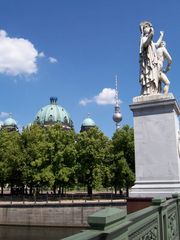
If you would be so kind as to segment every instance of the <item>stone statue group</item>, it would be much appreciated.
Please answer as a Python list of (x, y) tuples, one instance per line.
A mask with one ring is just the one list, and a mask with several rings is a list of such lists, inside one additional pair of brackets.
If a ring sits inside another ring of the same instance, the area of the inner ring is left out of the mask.
[[(141, 38), (140, 39), (140, 77), (141, 91), (141, 95), (150, 95), (157, 94), (162, 92), (167, 95), (169, 88), (170, 82), (165, 74), (170, 70), (170, 66), (172, 62), (172, 59), (166, 48), (166, 44), (163, 40), (163, 38), (164, 32), (160, 31), (160, 36), (157, 42), (153, 42), (154, 31), (153, 27), (151, 23), (147, 21), (145, 21), (140, 23)], [(167, 60), (167, 64), (165, 69), (163, 69), (163, 66), (164, 60)]]

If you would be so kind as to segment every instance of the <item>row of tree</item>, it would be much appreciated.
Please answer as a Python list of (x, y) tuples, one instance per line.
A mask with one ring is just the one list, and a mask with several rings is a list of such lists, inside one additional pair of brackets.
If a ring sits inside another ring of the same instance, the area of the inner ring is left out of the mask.
[(99, 189), (102, 187), (113, 187), (116, 192), (123, 188), (128, 188), (134, 184), (134, 138), (133, 129), (127, 125), (115, 133), (111, 139), (107, 138), (99, 129), (95, 127), (83, 132), (77, 134), (72, 130), (67, 131), (63, 130), (61, 126), (55, 125), (47, 128), (36, 125), (34, 125), (29, 128), (23, 129), (21, 134), (15, 131), (9, 132), (5, 129), (0, 130), (0, 175), (1, 193), (3, 196), (3, 188), (8, 185), (11, 189), (12, 194), (14, 189), (23, 189), (23, 193), (27, 193), (27, 188), (32, 195), (33, 189), (51, 190), (55, 193), (58, 191), (61, 195), (66, 187), (70, 188), (86, 186), (88, 194), (92, 194), (93, 189)]

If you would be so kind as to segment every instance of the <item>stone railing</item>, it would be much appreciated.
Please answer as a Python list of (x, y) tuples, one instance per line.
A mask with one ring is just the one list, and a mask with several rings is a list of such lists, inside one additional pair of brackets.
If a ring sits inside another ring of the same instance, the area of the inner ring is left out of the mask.
[(67, 240), (125, 240), (180, 240), (180, 194), (173, 194), (172, 198), (168, 200), (164, 199), (153, 199), (151, 206), (138, 211), (127, 215), (126, 210), (119, 209), (115, 208), (106, 208), (88, 217), (88, 222), (91, 228), (73, 236), (65, 238)]

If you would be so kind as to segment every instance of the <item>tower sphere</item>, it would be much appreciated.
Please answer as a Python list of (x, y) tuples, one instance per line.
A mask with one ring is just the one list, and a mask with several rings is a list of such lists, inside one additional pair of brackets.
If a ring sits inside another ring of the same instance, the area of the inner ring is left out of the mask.
[(114, 122), (118, 123), (121, 122), (122, 118), (122, 114), (120, 112), (116, 112), (113, 114), (113, 118)]

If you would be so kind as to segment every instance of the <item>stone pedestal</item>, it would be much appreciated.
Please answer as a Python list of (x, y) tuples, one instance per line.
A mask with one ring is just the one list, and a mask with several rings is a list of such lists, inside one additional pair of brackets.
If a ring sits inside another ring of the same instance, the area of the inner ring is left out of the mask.
[(152, 197), (150, 198), (151, 197), (147, 198), (149, 197), (141, 198), (143, 197), (137, 198), (133, 198), (129, 197), (131, 198), (127, 198), (127, 213), (130, 214), (130, 213), (138, 211), (148, 207), (152, 205)]
[(179, 144), (180, 144), (179, 122), (178, 117), (180, 114), (180, 108), (173, 94), (157, 94), (159, 95), (145, 96), (141, 96), (133, 98), (133, 104), (129, 106), (133, 112), (134, 120), (135, 146), (135, 161), (136, 181), (130, 192), (130, 197), (170, 197), (174, 193), (180, 193), (180, 149)]

